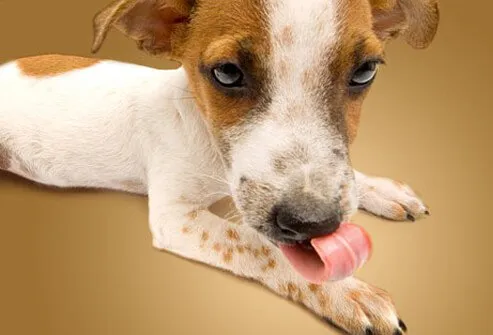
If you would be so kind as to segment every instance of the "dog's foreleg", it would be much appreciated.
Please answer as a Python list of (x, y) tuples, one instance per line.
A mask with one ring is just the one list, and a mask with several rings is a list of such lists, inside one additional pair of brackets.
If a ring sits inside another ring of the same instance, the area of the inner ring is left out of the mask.
[[(377, 288), (353, 278), (321, 285), (314, 285), (307, 282), (292, 269), (280, 252), (279, 249), (246, 224), (230, 222), (215, 215), (199, 204), (187, 200), (187, 194), (170, 196), (170, 191), (176, 193), (175, 183), (170, 183), (163, 180), (159, 182), (151, 178), (149, 192), (150, 222), (154, 247), (165, 250), (183, 257), (226, 270), (238, 276), (252, 279), (262, 284), (278, 294), (304, 305), (325, 320), (329, 320), (352, 334), (399, 334), (405, 327), (398, 317), (394, 306), (388, 294)], [(204, 198), (208, 193), (204, 192)]]
[(386, 178), (367, 176), (357, 171), (354, 171), (359, 203), (359, 208), (371, 213), (385, 218), (399, 221), (404, 220), (414, 221), (424, 215), (429, 215), (429, 209), (408, 185), (403, 183)]

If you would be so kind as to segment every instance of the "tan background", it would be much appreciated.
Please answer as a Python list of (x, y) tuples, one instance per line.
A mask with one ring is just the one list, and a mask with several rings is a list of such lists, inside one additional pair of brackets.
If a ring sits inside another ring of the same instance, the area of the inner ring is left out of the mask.
[[(366, 104), (361, 131), (353, 152), (355, 166), (365, 172), (406, 180), (422, 194), (431, 208), (432, 216), (416, 224), (390, 223), (359, 213), (354, 221), (366, 225), (375, 242), (374, 259), (359, 273), (361, 277), (390, 291), (412, 334), (493, 334), (492, 310), (492, 224), (489, 214), (493, 187), (491, 172), (493, 112), (491, 106), (493, 38), (490, 14), (493, 8), (487, 1), (443, 1), (441, 27), (435, 43), (426, 51), (415, 51), (398, 41), (388, 49), (388, 66), (382, 71)], [(0, 334), (98, 335), (103, 334), (133, 335), (142, 334), (336, 334), (307, 312), (259, 287), (215, 270), (152, 250), (147, 224), (146, 199), (139, 197), (113, 193), (76, 193), (45, 190), (10, 176), (0, 175), (0, 182)], [(0, 62), (22, 56), (52, 52), (89, 55), (92, 15), (108, 0), (0, 0)], [(132, 42), (113, 32), (99, 56), (160, 67), (171, 64), (139, 53)]]

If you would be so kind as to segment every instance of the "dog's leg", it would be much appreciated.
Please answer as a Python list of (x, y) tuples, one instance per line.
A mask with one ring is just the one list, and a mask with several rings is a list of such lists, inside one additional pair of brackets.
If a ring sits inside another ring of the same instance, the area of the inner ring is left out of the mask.
[(373, 177), (367, 176), (354, 170), (359, 202), (359, 208), (376, 215), (389, 219), (401, 221), (406, 220), (414, 221), (424, 215), (429, 215), (429, 209), (408, 185), (390, 179), (378, 177)]
[[(386, 292), (356, 279), (351, 278), (318, 286), (309, 284), (293, 270), (277, 248), (253, 229), (246, 224), (230, 222), (215, 215), (198, 203), (187, 200), (190, 188), (185, 193), (182, 184), (151, 178), (149, 193), (150, 221), (154, 247), (200, 262), (229, 271), (238, 276), (254, 279), (278, 294), (302, 304), (324, 319), (353, 334), (382, 334), (389, 335), (400, 334), (405, 326), (399, 321), (394, 305)], [(204, 198), (209, 194), (202, 189)], [(176, 186), (180, 187), (180, 192), (176, 192)], [(176, 195), (170, 197), (170, 191)]]

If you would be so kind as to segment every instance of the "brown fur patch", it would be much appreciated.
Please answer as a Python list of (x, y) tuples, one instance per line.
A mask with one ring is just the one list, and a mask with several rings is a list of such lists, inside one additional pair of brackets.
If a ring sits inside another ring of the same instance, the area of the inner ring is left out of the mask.
[(261, 249), (262, 254), (267, 257), (270, 256), (271, 252), (271, 249), (265, 246), (262, 246)]
[(269, 259), (268, 263), (262, 267), (262, 271), (267, 272), (265, 271), (273, 269), (275, 268), (277, 264), (275, 260), (273, 259)]
[(237, 231), (233, 229), (228, 229), (226, 233), (228, 239), (230, 240), (239, 241), (240, 239), (240, 237)]
[[(345, 0), (340, 3), (337, 14), (341, 22), (340, 29), (340, 36), (335, 47), (337, 51), (337, 57), (330, 65), (328, 74), (333, 78), (347, 78), (366, 57), (383, 57), (383, 44), (377, 37), (373, 31), (372, 26), (372, 11), (369, 3), (365, 1), (353, 1)], [(368, 90), (353, 95), (348, 93), (339, 101), (340, 107), (343, 111), (343, 118), (335, 113), (334, 122), (339, 124), (343, 123), (345, 126), (348, 144), (352, 143), (356, 137), (359, 124), (362, 104)], [(338, 85), (344, 85), (343, 91), (347, 91), (348, 80), (340, 81)]]
[(187, 214), (186, 215), (187, 218), (191, 220), (193, 220), (197, 219), (199, 212), (199, 210), (197, 209), (192, 211)]
[(101, 61), (98, 59), (54, 54), (52, 55), (45, 55), (29, 57), (18, 59), (16, 63), (22, 74), (32, 77), (48, 77), (55, 76), (75, 70), (87, 68), (96, 64)]
[(182, 229), (182, 233), (187, 234), (191, 232), (191, 231), (190, 227), (186, 226), (183, 226)]
[[(213, 134), (217, 136), (229, 128), (241, 122), (247, 113), (257, 106), (262, 98), (262, 81), (265, 77), (266, 65), (265, 61), (271, 51), (272, 46), (269, 39), (268, 20), (263, 10), (264, 5), (261, 0), (241, 0), (232, 2), (228, 0), (205, 1), (200, 4), (200, 9), (195, 12), (193, 19), (193, 23), (185, 34), (184, 42), (176, 41), (177, 47), (175, 51), (176, 58), (180, 60), (189, 75), (191, 87), (200, 110), (210, 122)], [(254, 79), (252, 85), (256, 86), (247, 94), (227, 94), (216, 87), (204, 73), (204, 66), (208, 70), (220, 57), (222, 61), (243, 61), (242, 67), (246, 67), (245, 71)], [(222, 150), (227, 150), (227, 143), (220, 143)], [(221, 13), (219, 20), (217, 13)]]
[(238, 252), (238, 253), (243, 254), (245, 251), (245, 247), (244, 247), (240, 245), (236, 247), (236, 248)]
[(223, 253), (223, 260), (227, 263), (231, 262), (232, 261), (234, 249), (230, 247)]
[(311, 292), (315, 292), (314, 293), (319, 291), (321, 287), (319, 286), (321, 285), (313, 284), (309, 284), (308, 287)]
[(213, 248), (213, 250), (217, 251), (215, 252), (220, 252), (222, 248), (222, 245), (219, 243), (214, 243)]
[(204, 231), (203, 233), (202, 231), (201, 240), (202, 242), (206, 242), (209, 238), (209, 233)]
[(5, 146), (0, 143), (0, 169), (4, 170), (8, 170), (10, 168), (11, 164), (11, 156), (10, 152)]

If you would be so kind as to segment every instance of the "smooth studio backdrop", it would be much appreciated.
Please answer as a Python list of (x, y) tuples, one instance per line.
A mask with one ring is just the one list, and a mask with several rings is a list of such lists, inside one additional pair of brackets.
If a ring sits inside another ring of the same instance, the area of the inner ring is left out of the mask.
[[(431, 209), (431, 217), (413, 224), (388, 222), (359, 213), (353, 220), (365, 226), (373, 237), (375, 249), (372, 260), (358, 273), (360, 277), (391, 292), (401, 314), (413, 335), (493, 334), (492, 309), (492, 244), (491, 198), (493, 194), (492, 163), (492, 124), (493, 32), (490, 16), (493, 6), (489, 1), (443, 0), (441, 6), (442, 20), (436, 40), (428, 50), (416, 51), (401, 42), (393, 42), (388, 49), (388, 66), (382, 69), (365, 105), (359, 135), (352, 152), (353, 165), (365, 173), (390, 177), (408, 182), (421, 194)], [(73, 192), (48, 190), (5, 174), (0, 174), (0, 334), (29, 335), (148, 335), (167, 334), (262, 335), (337, 334), (306, 311), (278, 297), (257, 285), (153, 249), (147, 225), (147, 205), (144, 197), (106, 192)], [(0, 62), (23, 56), (50, 53), (61, 53), (88, 56), (92, 37), (92, 16), (110, 0), (0, 0)], [(97, 56), (163, 68), (176, 65), (139, 52), (132, 41), (113, 31)]]

